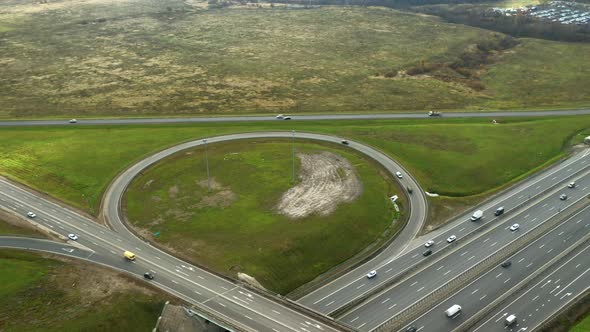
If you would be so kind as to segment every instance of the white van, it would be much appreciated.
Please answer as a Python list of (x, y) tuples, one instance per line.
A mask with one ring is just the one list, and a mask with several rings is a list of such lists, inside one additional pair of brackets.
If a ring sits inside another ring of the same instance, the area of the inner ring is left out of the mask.
[(475, 211), (471, 217), (471, 221), (476, 221), (482, 218), (483, 214), (483, 211), (479, 210), (478, 210), (476, 211)]
[(517, 320), (515, 315), (509, 315), (506, 319), (505, 321), (505, 325), (508, 326), (512, 325), (512, 324), (516, 323), (516, 319)]
[(456, 304), (452, 306), (445, 311), (445, 314), (450, 318), (457, 316), (461, 311), (462, 307), (459, 305)]

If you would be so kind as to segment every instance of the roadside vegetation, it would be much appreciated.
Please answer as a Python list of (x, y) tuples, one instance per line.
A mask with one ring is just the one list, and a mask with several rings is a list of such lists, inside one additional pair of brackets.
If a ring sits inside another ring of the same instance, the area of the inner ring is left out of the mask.
[(395, 194), (402, 196), (398, 203), (404, 204), (404, 197), (392, 179), (372, 162), (351, 151), (337, 146), (303, 142), (295, 143), (298, 184), (294, 184), (292, 178), (292, 148), (290, 140), (246, 140), (208, 145), (208, 158), (211, 177), (209, 193), (203, 146), (179, 153), (154, 165), (135, 179), (126, 194), (125, 205), (128, 218), (142, 235), (167, 247), (192, 261), (233, 277), (239, 272), (246, 273), (271, 290), (285, 294), (354, 255), (370, 245), (386, 240), (400, 226), (401, 220), (391, 223), (397, 215), (388, 196)]
[[(31, 237), (43, 237), (45, 236), (41, 233), (32, 229), (30, 225), (26, 221), (18, 220), (19, 219), (0, 210), (0, 236), (13, 236), (17, 235)], [(9, 218), (12, 222), (8, 222)]]
[[(177, 115), (221, 113), (380, 112), (438, 109), (478, 110), (485, 109), (586, 107), (590, 99), (590, 67), (585, 64), (590, 45), (528, 41), (514, 47), (497, 49), (483, 61), (435, 74), (405, 75), (408, 70), (442, 64), (457, 64), (478, 45), (487, 45), (505, 36), (498, 33), (457, 24), (446, 23), (436, 17), (399, 11), (380, 7), (325, 7), (306, 9), (232, 7), (208, 10), (201, 2), (174, 0), (167, 1), (121, 0), (114, 6), (111, 1), (96, 0), (89, 3), (72, 0), (41, 3), (2, 1), (0, 23), (0, 70), (3, 74), (0, 83), (0, 118)], [(522, 79), (533, 77), (525, 86)]]
[(145, 331), (152, 330), (164, 304), (154, 292), (141, 287), (111, 271), (106, 270), (87, 264), (75, 265), (66, 259), (49, 259), (45, 256), (10, 250), (0, 250), (0, 330), (7, 332), (52, 331)]
[(499, 124), (492, 124), (490, 119), (446, 119), (429, 120), (331, 121), (316, 122), (280, 121), (268, 123), (222, 123), (175, 125), (121, 126), (95, 126), (4, 128), (0, 131), (0, 174), (30, 186), (93, 214), (97, 214), (101, 196), (107, 185), (121, 170), (148, 155), (164, 148), (184, 141), (231, 133), (271, 130), (302, 131), (325, 133), (360, 141), (380, 149), (402, 163), (417, 178), (424, 189), (451, 197), (465, 197), (489, 192), (520, 178), (567, 153), (570, 140), (575, 137), (578, 142), (582, 139), (580, 133), (590, 134), (590, 116), (551, 118), (499, 119)]

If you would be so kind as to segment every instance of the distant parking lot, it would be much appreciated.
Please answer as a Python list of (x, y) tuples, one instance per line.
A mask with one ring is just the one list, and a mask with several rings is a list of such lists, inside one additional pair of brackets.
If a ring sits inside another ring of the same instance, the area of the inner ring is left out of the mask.
[(496, 14), (507, 16), (528, 16), (545, 21), (567, 25), (571, 24), (580, 25), (586, 25), (590, 24), (590, 6), (583, 4), (573, 2), (561, 1), (552, 1), (545, 5), (531, 6), (516, 8), (493, 8), (492, 11)]

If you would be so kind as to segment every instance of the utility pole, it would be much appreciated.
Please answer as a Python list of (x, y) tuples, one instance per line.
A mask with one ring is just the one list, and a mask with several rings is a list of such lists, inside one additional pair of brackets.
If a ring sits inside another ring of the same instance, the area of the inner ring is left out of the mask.
[(295, 183), (295, 130), (293, 130), (292, 133), (292, 169), (293, 183)]
[(211, 191), (210, 176), (208, 160), (207, 147), (207, 141), (205, 138), (203, 141), (205, 145), (205, 150), (206, 164), (207, 176), (208, 192), (210, 192)]

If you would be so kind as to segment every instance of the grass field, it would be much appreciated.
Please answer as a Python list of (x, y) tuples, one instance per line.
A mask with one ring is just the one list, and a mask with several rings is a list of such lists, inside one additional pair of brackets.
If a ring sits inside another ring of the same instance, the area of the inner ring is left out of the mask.
[(8, 332), (35, 331), (144, 331), (152, 329), (164, 304), (151, 293), (122, 281), (114, 281), (106, 278), (113, 278), (113, 272), (103, 273), (95, 267), (77, 267), (58, 261), (27, 253), (5, 250), (0, 253), (0, 330)]
[(129, 218), (134, 226), (146, 230), (148, 234), (159, 232), (159, 236), (151, 238), (183, 254), (195, 262), (234, 277), (236, 272), (242, 272), (254, 277), (266, 287), (280, 293), (285, 294), (361, 251), (370, 244), (389, 238), (384, 234), (392, 234), (394, 228), (391, 222), (396, 212), (387, 195), (401, 194), (390, 177), (376, 169), (375, 165), (347, 149), (301, 142), (296, 144), (296, 152), (308, 155), (328, 151), (348, 160), (362, 183), (362, 194), (352, 202), (339, 204), (334, 212), (327, 217), (316, 213), (303, 218), (292, 219), (279, 213), (277, 206), (283, 193), (293, 186), (291, 174), (291, 141), (274, 141), (246, 140), (246, 141), (208, 145), (209, 166), (215, 186), (211, 193), (207, 193), (207, 178), (203, 147), (178, 154), (155, 165), (135, 179), (126, 195), (126, 205)]
[(543, 119), (503, 119), (501, 124), (493, 125), (489, 119), (440, 119), (436, 120), (301, 122), (198, 124), (188, 125), (52, 127), (6, 128), (0, 131), (0, 174), (24, 183), (92, 213), (96, 213), (101, 195), (111, 179), (125, 167), (153, 152), (182, 141), (230, 133), (263, 130), (292, 130), (327, 133), (361, 141), (380, 149), (398, 160), (414, 174), (424, 189), (451, 196), (466, 196), (486, 192), (525, 175), (532, 170), (562, 155), (571, 138), (576, 136), (576, 141), (581, 141), (583, 135), (590, 135), (590, 116)]
[(585, 65), (590, 45), (559, 43), (528, 40), (512, 53), (498, 58), (499, 62), (480, 69), (485, 90), (476, 91), (459, 82), (448, 82), (427, 76), (385, 78), (382, 74), (407, 69), (420, 63), (451, 62), (479, 41), (492, 38), (496, 33), (470, 27), (445, 23), (436, 18), (405, 13), (389, 9), (329, 7), (308, 10), (233, 8), (207, 10), (190, 6), (188, 1), (122, 0), (58, 0), (41, 4), (10, 0), (0, 3), (0, 36), (4, 42), (0, 46), (0, 118), (29, 117), (135, 116), (144, 114), (171, 115), (223, 113), (375, 112), (432, 109), (540, 108), (586, 107), (590, 101), (590, 66)]
[(590, 332), (590, 315), (587, 315), (585, 319), (580, 322), (569, 330), (571, 332)]

